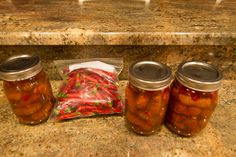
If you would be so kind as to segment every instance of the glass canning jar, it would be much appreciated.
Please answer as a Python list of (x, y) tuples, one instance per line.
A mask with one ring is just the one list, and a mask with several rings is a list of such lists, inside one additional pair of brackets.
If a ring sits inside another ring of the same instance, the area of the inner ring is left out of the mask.
[(149, 61), (140, 61), (142, 62), (137, 62), (133, 64), (129, 67), (129, 79), (128, 83), (126, 87), (125, 100), (126, 101), (125, 106), (125, 114), (126, 124), (128, 128), (139, 134), (146, 135), (152, 134), (160, 130), (163, 122), (169, 98), (170, 86), (172, 79), (171, 71), (170, 68), (163, 64), (157, 62)]
[(175, 80), (172, 87), (170, 99), (165, 120), (168, 128), (174, 132), (180, 135), (185, 136), (191, 136), (195, 135), (201, 131), (205, 127), (217, 104), (218, 96), (218, 90), (220, 87), (222, 78), (222, 74), (213, 66), (203, 62), (189, 61), (191, 62), (186, 62), (179, 65), (176, 74)]
[(49, 81), (48, 77), (42, 69), (40, 58), (38, 56), (26, 55), (19, 55), (11, 57), (4, 62), (0, 66), (0, 77), (3, 81), (3, 88), (9, 102), (10, 102), (12, 110), (18, 119), (20, 123), (27, 124), (36, 124), (40, 123), (44, 121), (48, 118), (52, 108), (55, 100), (52, 91)]

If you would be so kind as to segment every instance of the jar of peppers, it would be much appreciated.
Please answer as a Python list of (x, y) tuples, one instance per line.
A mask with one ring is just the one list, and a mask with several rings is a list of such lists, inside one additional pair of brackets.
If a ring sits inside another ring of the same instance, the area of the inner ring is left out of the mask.
[(129, 69), (129, 79), (128, 83), (126, 87), (125, 100), (126, 101), (125, 106), (125, 116), (127, 127), (133, 131), (139, 134), (143, 135), (147, 135), (152, 134), (160, 130), (163, 122), (169, 98), (170, 86), (172, 80), (172, 76), (170, 68), (165, 65), (164, 64), (152, 61), (140, 61), (142, 62), (137, 62), (131, 65)]
[(166, 124), (169, 129), (178, 134), (184, 136), (191, 136), (195, 135), (205, 128), (209, 119), (213, 112), (217, 104), (218, 96), (218, 90), (220, 87), (222, 78), (222, 74), (213, 66), (203, 62), (189, 61), (191, 62), (186, 62), (179, 65), (173, 85), (166, 117)]
[(50, 114), (55, 100), (52, 91), (49, 81), (48, 77), (42, 69), (40, 58), (38, 56), (28, 55), (19, 55), (11, 57), (4, 62), (0, 66), (0, 77), (3, 81), (3, 88), (9, 102), (10, 102), (12, 110), (18, 119), (20, 123), (27, 124), (37, 124), (42, 122), (48, 119), (49, 115)]

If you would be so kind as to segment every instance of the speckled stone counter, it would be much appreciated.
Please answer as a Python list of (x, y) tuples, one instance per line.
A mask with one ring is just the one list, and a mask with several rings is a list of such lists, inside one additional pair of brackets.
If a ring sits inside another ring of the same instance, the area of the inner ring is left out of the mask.
[(171, 67), (174, 72), (177, 67), (181, 62), (189, 60), (196, 60), (206, 62), (214, 65), (220, 69), (223, 73), (225, 79), (230, 80), (236, 80), (236, 46), (194, 46), (179, 46), (175, 45), (169, 46), (150, 45), (140, 46), (141, 45), (136, 46), (132, 45), (132, 46), (105, 45), (99, 46), (100, 45), (94, 46), (91, 45), (87, 46), (71, 46), (66, 45), (60, 46), (25, 46), (20, 45), (16, 46), (0, 46), (0, 63), (9, 57), (15, 55), (19, 55), (24, 53), (29, 54), (34, 54), (40, 56), (45, 70), (49, 74), (50, 79), (59, 81), (60, 77), (53, 63), (54, 60), (68, 60), (73, 59), (96, 58), (123, 58), (124, 64), (123, 70), (120, 76), (120, 79), (127, 79), (128, 69), (129, 65), (136, 61), (141, 60), (151, 60), (161, 62)]
[(177, 1), (165, 0), (79, 0), (0, 0), (0, 45), (236, 45), (236, 0), (223, 0), (219, 4), (214, 0), (210, 1), (200, 0), (179, 0)]
[(197, 46), (169, 45), (168, 46), (152, 45), (153, 46), (147, 45), (143, 46), (137, 45), (127, 46), (129, 45), (101, 45), (93, 46), (95, 45), (83, 46), (66, 45), (58, 46), (25, 46), (20, 45), (16, 46), (0, 46), (0, 63), (9, 57), (15, 55), (19, 55), (23, 53), (30, 54), (34, 54), (40, 56), (42, 60), (44, 68), (47, 73), (52, 80), (56, 80), (61, 79), (53, 63), (54, 60), (68, 60), (73, 59), (96, 58), (123, 58), (124, 64), (123, 70), (120, 76), (120, 79), (127, 79), (128, 68), (133, 62), (141, 60), (151, 60), (161, 62), (171, 67), (174, 72), (177, 67), (181, 62), (189, 60), (194, 60), (203, 61), (214, 65), (222, 71), (224, 75), (224, 79), (231, 80), (236, 80), (236, 45), (232, 46), (203, 46), (195, 45)]
[[(236, 155), (236, 138), (235, 134), (236, 126), (236, 81), (223, 81), (223, 86), (220, 92), (220, 101), (209, 123), (203, 132), (201, 132), (198, 136), (190, 138), (183, 138), (171, 133), (167, 128), (163, 127), (159, 133), (151, 136), (139, 136), (127, 130), (124, 120), (122, 116), (114, 116), (90, 118), (79, 119), (58, 123), (44, 123), (40, 125), (32, 126), (21, 125), (16, 120), (12, 113), (9, 105), (2, 91), (0, 93), (0, 122), (1, 126), (0, 133), (0, 156), (28, 156), (32, 157), (37, 156), (49, 157), (53, 156), (57, 157), (70, 156), (84, 156), (82, 157), (101, 156), (138, 157), (157, 157), (155, 156), (164, 157), (235, 157)], [(60, 82), (54, 80), (52, 83), (55, 94), (57, 92)], [(123, 95), (125, 81), (121, 81), (120, 91)]]

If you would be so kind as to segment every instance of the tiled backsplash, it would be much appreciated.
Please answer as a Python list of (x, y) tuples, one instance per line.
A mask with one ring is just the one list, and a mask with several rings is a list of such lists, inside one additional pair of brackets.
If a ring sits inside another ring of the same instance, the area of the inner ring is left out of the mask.
[(236, 79), (236, 46), (0, 46), (0, 62), (13, 55), (18, 54), (26, 53), (31, 54), (36, 54), (40, 56), (43, 62), (43, 64), (51, 79), (61, 79), (53, 63), (53, 60), (69, 59), (84, 58), (96, 58), (101, 57), (105, 58), (114, 57), (122, 57), (124, 60), (124, 68), (121, 74), (120, 79), (127, 79), (127, 73), (129, 65), (135, 61), (142, 60), (150, 60), (159, 61), (168, 65), (175, 71), (179, 63), (183, 61), (190, 60), (198, 60), (203, 61), (214, 64), (222, 70), (224, 74), (224, 79)]

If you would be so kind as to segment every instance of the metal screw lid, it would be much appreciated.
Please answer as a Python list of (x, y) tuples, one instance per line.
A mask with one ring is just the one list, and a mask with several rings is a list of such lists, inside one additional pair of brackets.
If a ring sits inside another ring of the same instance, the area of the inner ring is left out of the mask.
[(40, 59), (38, 56), (30, 55), (18, 55), (9, 58), (0, 65), (0, 79), (8, 81), (18, 81), (30, 78), (34, 76), (39, 73), (42, 69), (42, 67)]
[(167, 66), (161, 63), (152, 61), (140, 61), (142, 62), (137, 62), (132, 64), (129, 68), (129, 82), (133, 85), (141, 89), (148, 90), (152, 91), (162, 89), (170, 85), (172, 78), (171, 69)]
[(219, 89), (221, 85), (221, 81), (223, 77), (222, 73), (215, 67), (209, 64), (203, 62), (193, 61), (188, 61), (190, 62), (185, 62), (179, 65), (177, 70), (176, 75), (177, 80), (188, 88), (200, 91), (207, 92), (215, 91)]

